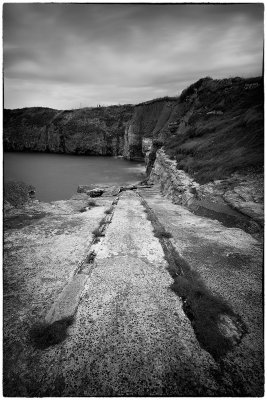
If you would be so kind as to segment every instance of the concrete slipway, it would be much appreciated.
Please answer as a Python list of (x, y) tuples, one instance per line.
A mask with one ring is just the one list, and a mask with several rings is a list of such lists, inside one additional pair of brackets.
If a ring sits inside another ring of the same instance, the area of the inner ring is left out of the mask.
[[(117, 198), (111, 196), (97, 199), (97, 206), (80, 214), (80, 209), (88, 200), (86, 195), (80, 194), (67, 201), (30, 205), (24, 213), (33, 215), (42, 213), (42, 218), (36, 218), (20, 227), (11, 224), (5, 233), (4, 306), (4, 396), (195, 396), (229, 395), (258, 396), (263, 394), (262, 279), (262, 250), (260, 242), (240, 229), (227, 228), (217, 221), (197, 216), (162, 197), (157, 189), (122, 192)], [(171, 244), (177, 251), (202, 277), (210, 291), (225, 298), (247, 327), (245, 336), (222, 359), (217, 360), (199, 343), (191, 323), (184, 311), (182, 299), (169, 288), (173, 281), (167, 269), (168, 263), (159, 239), (154, 236), (152, 222), (148, 220), (143, 200), (154, 213), (161, 225), (172, 234)], [(73, 322), (67, 329), (67, 338), (60, 343), (40, 349), (31, 338), (31, 328), (36, 322), (45, 321), (49, 324), (69, 316), (74, 316)], [(92, 233), (113, 203), (113, 212), (105, 217), (104, 233), (99, 242), (94, 242)]]

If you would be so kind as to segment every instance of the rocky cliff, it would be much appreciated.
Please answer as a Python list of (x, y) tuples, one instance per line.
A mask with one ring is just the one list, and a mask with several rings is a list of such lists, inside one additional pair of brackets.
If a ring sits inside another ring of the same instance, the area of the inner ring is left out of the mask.
[[(133, 106), (129, 105), (102, 107), (60, 111), (47, 108), (28, 108), (13, 110), (4, 110), (4, 151), (39, 151), (95, 155), (122, 155), (128, 159), (143, 159), (148, 150), (147, 144), (149, 141), (155, 154), (159, 144), (163, 144), (166, 152), (171, 158), (177, 161), (177, 167), (193, 175), (197, 181), (207, 181), (226, 177), (237, 169), (250, 167), (257, 168), (263, 166), (263, 83), (261, 78), (242, 79), (238, 78), (219, 80), (203, 78), (184, 90), (179, 97), (167, 97), (153, 100)], [(155, 156), (149, 156), (150, 163), (149, 172)]]
[(166, 97), (161, 99), (157, 99), (136, 105), (135, 107), (133, 116), (125, 132), (124, 141), (124, 150), (123, 154), (126, 159), (135, 159), (144, 156), (143, 147), (143, 143), (154, 139), (165, 141), (169, 134), (169, 124), (176, 120), (177, 114), (179, 111), (179, 104), (178, 97)]
[(219, 220), (226, 226), (231, 227), (238, 227), (250, 233), (255, 234), (261, 233), (264, 223), (264, 189), (263, 185), (264, 179), (263, 172), (252, 173), (252, 171), (245, 173), (236, 172), (224, 179), (212, 181), (207, 183), (201, 184), (197, 182), (187, 173), (181, 169), (177, 169), (177, 162), (170, 159), (168, 155), (161, 149), (156, 152), (156, 157), (148, 179), (148, 183), (159, 185), (162, 194), (171, 199), (173, 203), (185, 206), (196, 214)]
[[(131, 143), (131, 133), (134, 137), (135, 148), (142, 147), (147, 166), (148, 182), (159, 184), (163, 194), (172, 199), (174, 203), (184, 205), (196, 213), (218, 219), (228, 226), (237, 226), (252, 233), (261, 231), (263, 224), (263, 160), (264, 138), (263, 107), (263, 83), (261, 78), (245, 79), (238, 78), (221, 80), (206, 78), (200, 80), (183, 91), (180, 97), (176, 99), (147, 103), (135, 108), (135, 112), (128, 133), (128, 143)], [(155, 122), (154, 113), (158, 113), (159, 118)], [(131, 155), (131, 146), (127, 154)]]
[(208, 77), (201, 79), (184, 90), (179, 97), (167, 97), (153, 100), (133, 106), (129, 105), (91, 108), (77, 110), (61, 111), (44, 108), (30, 108), (15, 110), (4, 110), (4, 151), (40, 151), (75, 154), (102, 155), (121, 155), (130, 160), (145, 159), (149, 183), (160, 183), (163, 193), (172, 198), (174, 202), (195, 208), (205, 214), (207, 209), (215, 215), (223, 214), (230, 225), (234, 219), (235, 209), (244, 216), (242, 225), (255, 232), (263, 223), (263, 164), (264, 130), (263, 115), (264, 111), (263, 78), (242, 79), (238, 78), (215, 80)]
[(183, 91), (180, 97), (159, 99), (137, 105), (134, 110), (133, 116), (125, 132), (124, 147), (124, 156), (130, 160), (142, 154), (142, 144), (144, 139), (150, 139), (154, 143), (161, 142), (170, 158), (176, 160), (178, 168), (193, 175), (197, 181), (204, 182), (211, 180), (224, 178), (236, 170), (249, 168), (261, 168), (263, 164), (263, 83), (261, 78), (242, 79), (238, 78), (219, 80), (214, 80), (210, 78), (203, 78)]
[(98, 155), (121, 155), (123, 150), (125, 128), (133, 113), (133, 106), (129, 105), (117, 106), (77, 109), (79, 110), (60, 111), (47, 108), (28, 108), (13, 110), (4, 110), (4, 151), (30, 151), (60, 153)]

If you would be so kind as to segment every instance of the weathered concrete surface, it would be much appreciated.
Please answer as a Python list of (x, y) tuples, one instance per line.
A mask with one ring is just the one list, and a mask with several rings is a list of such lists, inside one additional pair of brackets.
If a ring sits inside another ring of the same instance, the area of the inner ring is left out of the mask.
[[(44, 320), (45, 316), (64, 288), (72, 279), (77, 268), (87, 254), (93, 237), (92, 232), (99, 224), (104, 215), (104, 211), (110, 207), (114, 198), (96, 199), (98, 206), (82, 213), (78, 211), (88, 203), (88, 195), (77, 194), (70, 200), (51, 203), (42, 203), (34, 202), (21, 209), (13, 209), (6, 213), (5, 218), (7, 225), (14, 228), (4, 230), (4, 270), (3, 274), (4, 288), (4, 312), (3, 316), (4, 336), (4, 390), (6, 395), (18, 396), (25, 396), (32, 392), (32, 381), (30, 365), (38, 364), (38, 353), (29, 343), (29, 330), (34, 323)], [(40, 214), (43, 218), (33, 219), (27, 219), (30, 215)], [(37, 387), (41, 382), (37, 380)]]
[(79, 302), (80, 296), (84, 288), (85, 283), (88, 278), (88, 276), (84, 274), (76, 274), (73, 278), (65, 287), (57, 300), (52, 306), (45, 317), (45, 323), (52, 324), (53, 322), (72, 317), (75, 313)]
[(82, 213), (78, 212), (88, 197), (84, 195), (76, 195), (70, 202), (57, 202), (52, 205), (40, 205), (40, 211), (47, 212), (46, 216), (20, 229), (11, 229), (6, 232), (6, 240), (4, 332), (5, 348), (4, 371), (4, 394), (11, 396), (134, 396), (163, 395), (167, 396), (262, 395), (262, 338), (260, 244), (249, 235), (239, 229), (227, 229), (218, 222), (195, 216), (183, 207), (173, 204), (161, 196), (153, 189), (142, 189), (142, 193), (162, 223), (173, 235), (173, 242), (182, 256), (199, 272), (210, 289), (226, 298), (248, 326), (249, 332), (238, 346), (220, 363), (216, 363), (209, 353), (200, 347), (191, 324), (183, 311), (181, 299), (169, 289), (172, 279), (166, 270), (167, 264), (159, 240), (154, 237), (151, 222), (147, 220), (139, 195), (132, 191), (122, 193), (105, 236), (98, 244), (96, 257), (85, 283), (73, 324), (69, 329), (69, 337), (60, 344), (49, 347), (44, 350), (36, 349), (29, 341), (29, 330), (34, 322), (43, 319), (55, 301), (64, 297), (64, 288), (73, 278), (81, 261), (89, 251), (93, 230), (99, 223), (105, 209), (109, 208), (114, 197), (97, 199), (97, 204), (103, 205)]
[(211, 356), (200, 348), (191, 326), (182, 309), (181, 300), (168, 288), (172, 281), (165, 268), (166, 264), (160, 242), (153, 236), (151, 223), (146, 219), (146, 215), (137, 195), (132, 192), (124, 192), (115, 210), (112, 222), (107, 229), (105, 238), (100, 244), (94, 267), (86, 283), (77, 312), (74, 324), (69, 329), (69, 337), (65, 342), (42, 351), (37, 349), (23, 349), (24, 356), (18, 357), (17, 365), (24, 366), (14, 377), (13, 386), (16, 379), (20, 394), (35, 396), (150, 395), (181, 395), (212, 394), (216, 392), (217, 385), (213, 376), (217, 368)]
[(62, 394), (66, 396), (108, 396), (131, 395), (135, 396), (156, 395), (181, 395), (212, 394), (217, 387), (210, 370), (216, 368), (211, 357), (199, 347), (191, 326), (182, 309), (181, 302), (168, 288), (172, 281), (165, 268), (166, 263), (159, 241), (153, 236), (151, 223), (147, 219), (139, 200), (135, 194), (127, 192), (121, 196), (111, 224), (97, 254), (96, 265), (88, 281), (79, 306), (75, 323), (70, 330), (70, 336), (62, 351), (61, 375), (66, 385)]
[(179, 253), (189, 264), (192, 268), (200, 273), (205, 283), (212, 292), (222, 296), (232, 307), (234, 311), (241, 316), (248, 330), (240, 345), (234, 348), (221, 363), (222, 393), (226, 395), (256, 396), (263, 394), (263, 320), (262, 297), (262, 274), (263, 254), (262, 243), (241, 229), (227, 228), (218, 221), (197, 216), (182, 206), (174, 204), (169, 200), (161, 196), (158, 187), (140, 190), (149, 207), (153, 210), (160, 222), (173, 236), (171, 240)]

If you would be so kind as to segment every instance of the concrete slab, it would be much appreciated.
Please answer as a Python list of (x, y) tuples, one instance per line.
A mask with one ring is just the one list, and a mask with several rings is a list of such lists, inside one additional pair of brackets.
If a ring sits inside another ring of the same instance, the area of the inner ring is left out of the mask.
[[(70, 200), (51, 203), (40, 203), (36, 202), (27, 206), (24, 210), (12, 210), (9, 214), (11, 218), (22, 213), (26, 215), (36, 212), (45, 212), (44, 218), (33, 220), (30, 225), (24, 225), (19, 229), (6, 229), (4, 233), (4, 267), (3, 272), (4, 294), (3, 324), (4, 334), (4, 390), (6, 395), (13, 396), (26, 396), (34, 391), (30, 365), (38, 365), (39, 352), (31, 344), (29, 334), (31, 327), (36, 323), (43, 322), (47, 313), (64, 288), (72, 279), (79, 265), (89, 252), (91, 242), (93, 238), (92, 231), (97, 228), (104, 215), (104, 211), (111, 206), (113, 199), (106, 198), (95, 202), (99, 205), (83, 213), (79, 212), (80, 208), (85, 206), (88, 201), (88, 197), (79, 196)], [(37, 378), (37, 387), (41, 385)], [(49, 364), (45, 364), (47, 369)]]
[[(42, 390), (37, 394), (55, 393), (60, 384), (60, 396), (134, 396), (165, 395), (180, 396), (216, 393), (217, 387), (213, 374), (217, 367), (212, 357), (199, 346), (190, 323), (182, 310), (181, 300), (169, 288), (172, 280), (166, 269), (166, 263), (160, 243), (154, 236), (151, 223), (146, 218), (146, 214), (138, 196), (133, 193), (127, 192), (122, 194), (95, 260), (96, 264), (85, 286), (74, 323), (69, 330), (69, 338), (60, 346), (61, 350), (54, 366), (50, 366), (50, 374), (54, 379), (43, 376)], [(54, 354), (51, 349), (39, 362), (42, 371)], [(34, 373), (34, 379), (39, 379), (40, 369)]]
[(105, 259), (98, 259), (96, 267), (86, 285), (78, 310), (75, 323), (70, 329), (70, 336), (62, 350), (60, 370), (60, 376), (65, 385), (62, 395), (67, 396), (164, 396), (210, 395), (216, 392), (217, 386), (212, 374), (216, 366), (211, 356), (200, 348), (190, 323), (183, 312), (180, 299), (169, 288), (171, 280), (163, 265), (149, 262), (134, 256), (117, 256)]
[(234, 228), (227, 228), (221, 223), (215, 220), (197, 216), (182, 206), (174, 204), (169, 200), (159, 195), (155, 196), (145, 190), (139, 191), (157, 217), (159, 221), (172, 235), (171, 241), (181, 256), (186, 260), (193, 270), (199, 272), (206, 285), (214, 294), (223, 297), (231, 306), (234, 312), (241, 316), (248, 330), (242, 341), (226, 358), (223, 363), (229, 383), (229, 394), (231, 385), (239, 395), (261, 396), (263, 392), (263, 372), (264, 368), (263, 349), (263, 321), (262, 298), (263, 249), (261, 243), (249, 234), (240, 229)]
[(79, 274), (73, 277), (72, 279), (65, 287), (58, 298), (52, 306), (45, 317), (45, 321), (47, 324), (51, 324), (56, 321), (60, 321), (60, 320), (74, 316), (79, 303), (80, 297), (87, 279), (89, 275)]
[(105, 239), (100, 247), (97, 255), (97, 259), (106, 258), (121, 255), (126, 255), (135, 256), (139, 258), (145, 257), (150, 262), (163, 263), (167, 264), (164, 258), (164, 253), (158, 239), (154, 237), (152, 225), (147, 219), (146, 214), (138, 196), (134, 192), (131, 191), (127, 192), (123, 192), (120, 198), (118, 207), (116, 207), (112, 220), (112, 224), (107, 231)]
[[(74, 322), (68, 329), (69, 337), (63, 342), (43, 350), (35, 349), (28, 341), (28, 331), (33, 320), (45, 314), (66, 283), (71, 281), (77, 270), (78, 256), (87, 249), (92, 227), (99, 223), (105, 208), (109, 208), (107, 198), (101, 200), (101, 207), (76, 215), (76, 204), (55, 203), (55, 209), (62, 213), (61, 218), (55, 211), (51, 220), (44, 220), (31, 227), (25, 227), (21, 235), (17, 232), (9, 233), (6, 238), (7, 255), (6, 276), (9, 287), (5, 294), (12, 298), (5, 303), (10, 305), (5, 311), (5, 386), (6, 394), (26, 397), (107, 396), (199, 396), (260, 395), (262, 390), (262, 344), (260, 290), (260, 244), (251, 236), (240, 230), (227, 229), (218, 222), (195, 216), (182, 207), (174, 205), (157, 194), (147, 199), (160, 221), (173, 235), (172, 241), (181, 255), (200, 273), (210, 290), (223, 296), (230, 302), (236, 312), (242, 315), (249, 327), (249, 333), (235, 350), (219, 363), (215, 363), (211, 355), (200, 347), (190, 322), (183, 312), (181, 299), (168, 288), (173, 281), (166, 269), (167, 265), (159, 240), (153, 235), (153, 227), (146, 214), (137, 193), (131, 191), (122, 193), (114, 211), (113, 217), (105, 232), (105, 236), (94, 249), (96, 254), (94, 267), (89, 275), (77, 277), (59, 298), (59, 302), (49, 313), (50, 322), (74, 310), (80, 297)], [(82, 220), (82, 226), (78, 229), (67, 224), (77, 223), (77, 218)], [(53, 286), (53, 272), (62, 281)], [(30, 291), (25, 289), (30, 282), (35, 282)], [(28, 241), (23, 247), (26, 232)], [(15, 303), (14, 298), (18, 298), (21, 303)]]

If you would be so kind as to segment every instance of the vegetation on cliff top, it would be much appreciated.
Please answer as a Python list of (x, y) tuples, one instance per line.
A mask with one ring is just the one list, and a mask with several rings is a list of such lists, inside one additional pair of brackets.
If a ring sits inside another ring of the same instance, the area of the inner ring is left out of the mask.
[[(264, 133), (263, 114), (264, 110), (263, 103), (263, 83), (261, 78), (244, 79), (238, 78), (219, 80), (213, 80), (209, 78), (205, 78), (192, 85), (182, 93), (180, 100), (184, 107), (184, 111), (175, 133), (166, 138), (164, 145), (167, 154), (177, 160), (177, 169), (182, 169), (194, 176), (197, 181), (204, 183), (212, 180), (225, 178), (235, 171), (251, 169), (255, 171), (262, 170), (263, 164)], [(189, 120), (182, 125), (183, 119), (187, 115)]]
[(144, 105), (153, 104), (158, 102), (162, 102), (166, 101), (168, 102), (177, 101), (179, 97), (177, 96), (165, 96), (163, 97), (157, 98), (143, 102), (137, 104), (134, 106), (140, 106)]
[[(162, 142), (166, 153), (177, 162), (177, 168), (182, 169), (192, 175), (194, 179), (202, 183), (217, 179), (223, 179), (236, 171), (251, 170), (255, 171), (262, 170), (263, 163), (264, 126), (263, 121), (263, 78), (242, 79), (237, 77), (229, 79), (215, 80), (207, 76), (199, 80), (184, 90), (179, 97), (164, 97), (141, 103), (136, 106), (128, 105), (77, 109), (61, 111), (39, 107), (14, 110), (4, 110), (4, 149), (14, 151), (42, 151), (75, 154), (100, 155), (116, 155), (123, 154), (130, 159), (142, 158), (142, 138), (150, 138)], [(125, 130), (130, 123), (131, 129)]]

